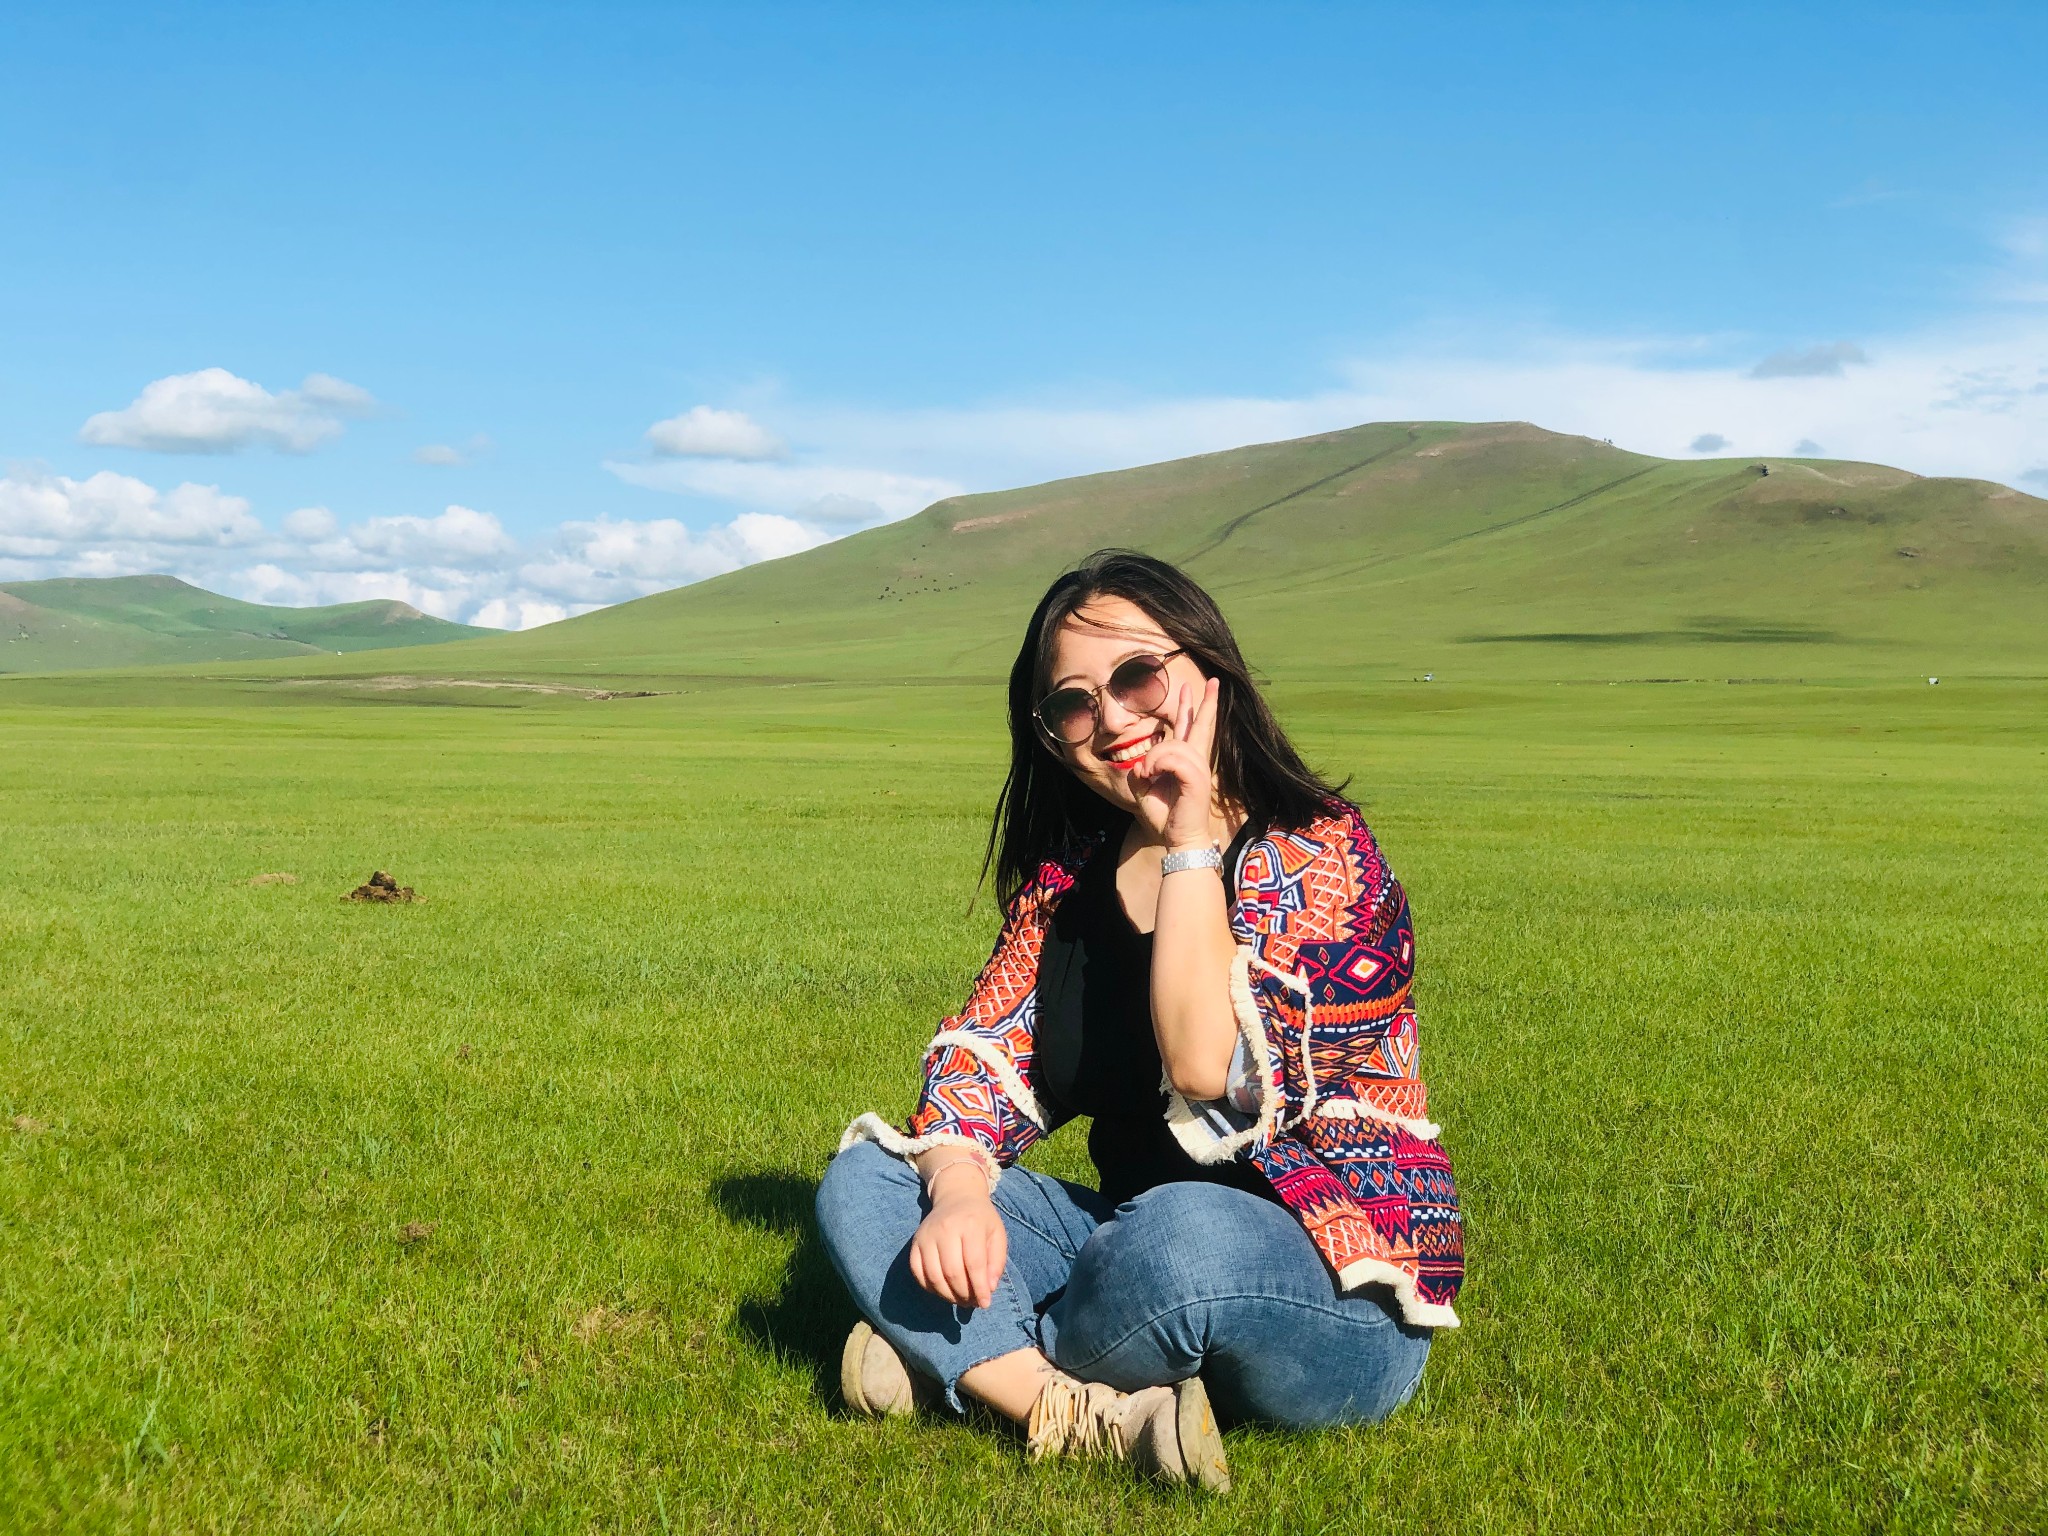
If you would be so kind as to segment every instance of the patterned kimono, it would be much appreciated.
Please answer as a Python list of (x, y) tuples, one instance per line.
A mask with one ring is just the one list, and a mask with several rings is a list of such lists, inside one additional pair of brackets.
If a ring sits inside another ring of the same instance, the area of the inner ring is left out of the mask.
[[(1256, 1116), (1222, 1117), (1213, 1105), (1193, 1106), (1162, 1082), (1163, 1114), (1181, 1144), (1198, 1163), (1248, 1158), (1305, 1227), (1344, 1291), (1375, 1283), (1389, 1286), (1407, 1323), (1432, 1327), (1457, 1327), (1453, 1302), (1463, 1276), (1461, 1219), (1452, 1173), (1418, 1073), (1417, 1023), (1410, 999), (1415, 949), (1408, 903), (1358, 812), (1345, 805), (1300, 831), (1274, 832), (1248, 845), (1238, 864), (1230, 920), (1238, 944), (1229, 981), (1233, 1009), (1257, 1094)], [(1037, 967), (1050, 916), (1088, 858), (1115, 856), (1099, 847), (1047, 862), (1011, 903), (995, 947), (960, 1015), (944, 1021), (925, 1055), (923, 1092), (908, 1125), (900, 1131), (872, 1113), (849, 1126), (841, 1147), (866, 1138), (905, 1158), (942, 1144), (966, 1148), (992, 1180), (1059, 1121), (1032, 1088)]]

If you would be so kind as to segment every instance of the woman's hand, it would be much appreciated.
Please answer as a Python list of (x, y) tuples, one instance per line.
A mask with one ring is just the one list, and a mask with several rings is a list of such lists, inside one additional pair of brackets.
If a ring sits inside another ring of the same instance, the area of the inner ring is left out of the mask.
[(912, 1238), (909, 1261), (912, 1275), (923, 1289), (953, 1304), (979, 1308), (989, 1307), (1007, 1259), (1007, 1231), (989, 1196), (985, 1177), (978, 1165), (963, 1161), (944, 1164), (932, 1177), (928, 1188), (932, 1207)]
[(1166, 734), (1130, 772), (1137, 817), (1152, 839), (1171, 849), (1210, 846), (1213, 793), (1212, 758), (1220, 680), (1207, 678), (1198, 697), (1190, 684), (1179, 688)]

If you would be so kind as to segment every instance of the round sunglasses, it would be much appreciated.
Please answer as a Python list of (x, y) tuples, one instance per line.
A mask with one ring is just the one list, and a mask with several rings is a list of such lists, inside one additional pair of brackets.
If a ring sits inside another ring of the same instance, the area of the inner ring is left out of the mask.
[(1177, 648), (1162, 655), (1146, 653), (1130, 657), (1115, 667), (1106, 683), (1093, 690), (1073, 686), (1054, 691), (1039, 702), (1033, 712), (1042, 730), (1057, 743), (1077, 745), (1096, 733), (1100, 717), (1099, 695), (1106, 692), (1127, 710), (1140, 715), (1156, 710), (1167, 697), (1167, 664), (1185, 651)]

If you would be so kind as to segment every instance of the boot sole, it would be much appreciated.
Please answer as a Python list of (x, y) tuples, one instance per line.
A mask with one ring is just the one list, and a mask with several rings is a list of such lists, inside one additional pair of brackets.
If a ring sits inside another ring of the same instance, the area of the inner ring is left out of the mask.
[(1205, 1490), (1214, 1493), (1228, 1493), (1231, 1483), (1224, 1448), (1205, 1388), (1198, 1377), (1187, 1379), (1176, 1387), (1176, 1422), (1182, 1460), (1189, 1479)]

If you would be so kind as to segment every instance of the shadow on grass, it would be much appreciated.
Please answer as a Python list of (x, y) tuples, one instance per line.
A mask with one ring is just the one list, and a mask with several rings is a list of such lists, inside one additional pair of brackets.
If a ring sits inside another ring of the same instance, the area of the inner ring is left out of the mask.
[(1509, 633), (1475, 633), (1459, 637), (1459, 644), (1538, 644), (1584, 646), (1626, 646), (1656, 644), (1749, 644), (1772, 645), (1835, 644), (1848, 638), (1838, 632), (1803, 624), (1761, 624), (1708, 616), (1691, 622), (1687, 627), (1655, 630), (1602, 632), (1584, 631)]
[(772, 1298), (747, 1300), (737, 1309), (736, 1320), (742, 1333), (768, 1354), (809, 1369), (820, 1400), (836, 1401), (840, 1350), (857, 1314), (826, 1254), (813, 1215), (818, 1180), (778, 1170), (724, 1175), (712, 1181), (709, 1192), (716, 1209), (732, 1220), (767, 1231), (794, 1236), (796, 1245)]

